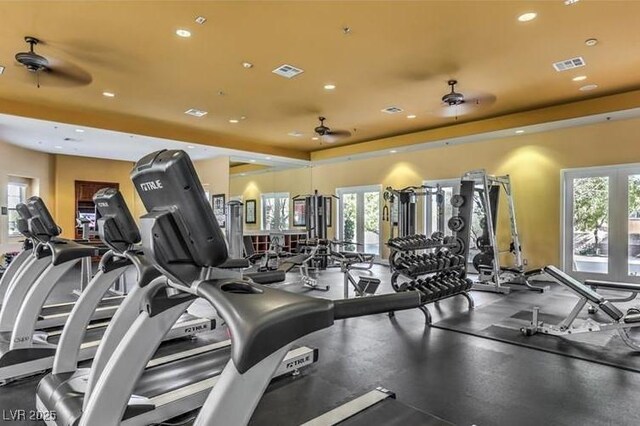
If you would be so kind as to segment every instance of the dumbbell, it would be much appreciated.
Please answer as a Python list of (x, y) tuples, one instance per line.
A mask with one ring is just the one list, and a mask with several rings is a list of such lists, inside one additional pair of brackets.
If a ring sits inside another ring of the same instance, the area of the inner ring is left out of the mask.
[(444, 294), (444, 290), (440, 287), (436, 285), (429, 279), (422, 281), (421, 279), (420, 286), (421, 288), (425, 289), (425, 293), (427, 290), (431, 293), (432, 297), (431, 295), (432, 300), (440, 298)]

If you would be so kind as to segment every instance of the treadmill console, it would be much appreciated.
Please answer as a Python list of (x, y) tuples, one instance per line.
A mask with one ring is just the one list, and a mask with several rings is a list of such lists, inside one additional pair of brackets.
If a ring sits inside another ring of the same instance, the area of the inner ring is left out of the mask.
[(103, 188), (94, 194), (93, 199), (95, 205), (101, 217), (98, 221), (99, 234), (102, 241), (110, 248), (118, 253), (122, 253), (134, 245), (140, 242), (141, 238), (139, 230), (135, 221), (129, 210), (123, 197), (119, 190), (114, 188)]
[(148, 212), (141, 220), (143, 247), (146, 255), (152, 258), (159, 267), (184, 283), (197, 278), (194, 274), (199, 273), (202, 267), (215, 267), (225, 262), (228, 258), (227, 248), (223, 234), (217, 222), (210, 204), (206, 198), (204, 190), (188, 155), (182, 150), (163, 150), (147, 155), (138, 161), (131, 173), (132, 181)]
[(27, 200), (26, 205), (31, 216), (28, 220), (30, 230), (34, 237), (40, 240), (48, 241), (60, 234), (60, 230), (42, 199), (37, 196), (32, 196)]

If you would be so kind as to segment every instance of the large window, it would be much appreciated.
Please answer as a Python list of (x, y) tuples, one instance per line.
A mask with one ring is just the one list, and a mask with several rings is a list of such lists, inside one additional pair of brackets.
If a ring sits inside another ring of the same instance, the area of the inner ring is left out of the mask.
[(619, 166), (568, 170), (563, 172), (563, 260), (565, 270), (582, 279), (592, 278), (617, 281), (640, 282), (640, 193), (640, 166)]
[(269, 193), (261, 195), (262, 217), (262, 229), (274, 231), (289, 229), (289, 193)]
[(7, 189), (8, 226), (8, 237), (17, 237), (21, 235), (17, 228), (17, 224), (18, 214), (16, 210), (16, 204), (23, 203), (27, 200), (28, 182), (26, 179), (14, 178), (10, 177)]

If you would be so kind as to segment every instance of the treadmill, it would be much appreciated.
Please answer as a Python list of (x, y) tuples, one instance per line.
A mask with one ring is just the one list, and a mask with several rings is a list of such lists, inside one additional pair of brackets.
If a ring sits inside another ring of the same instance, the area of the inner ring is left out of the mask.
[[(253, 283), (249, 280), (225, 277), (217, 271), (227, 263), (227, 247), (210, 205), (202, 195), (204, 191), (189, 157), (184, 151), (163, 151), (150, 154), (139, 161), (132, 172), (134, 184), (148, 212), (141, 220), (143, 249), (152, 263), (168, 277), (167, 286), (150, 298), (148, 308), (141, 312), (111, 357), (99, 380), (85, 400), (80, 426), (100, 425), (105, 426), (136, 424), (128, 414), (135, 398), (129, 397), (139, 390), (135, 382), (145, 381), (145, 369), (163, 332), (196, 296), (210, 301), (227, 324), (233, 340), (231, 359), (227, 361), (212, 390), (202, 389), (209, 394), (196, 420), (195, 425), (244, 425), (248, 423), (255, 408), (275, 372), (279, 372), (290, 355), (294, 341), (308, 334), (332, 326), (333, 320), (420, 307), (428, 300), (422, 292), (414, 291), (334, 301), (284, 291)], [(388, 392), (377, 390), (374, 394), (351, 402), (342, 415), (326, 418), (318, 424), (331, 424), (331, 418), (364, 424), (388, 424), (389, 416), (383, 416), (383, 410), (394, 410), (394, 415), (417, 424), (450, 424), (428, 414), (393, 401)], [(45, 418), (53, 409), (64, 416), (76, 406), (62, 392), (55, 398), (43, 400), (38, 390), (38, 408)], [(193, 369), (186, 365), (168, 380), (184, 382), (186, 387), (196, 386), (205, 370)]]
[[(129, 330), (140, 321), (140, 316), (150, 315), (161, 320), (161, 328), (148, 329), (137, 343), (146, 355), (139, 371), (133, 372), (128, 368), (118, 369), (123, 381), (132, 386), (130, 392), (119, 385), (117, 393), (124, 395), (123, 411), (118, 419), (125, 425), (144, 425), (160, 422), (200, 407), (229, 359), (232, 349), (230, 340), (197, 342), (188, 347), (184, 346), (178, 351), (165, 350), (164, 346), (157, 351), (159, 341), (176, 320), (196, 298), (189, 295), (176, 293), (171, 288), (166, 277), (157, 274), (147, 276), (127, 297), (106, 331), (94, 360), (90, 368), (78, 368), (75, 356), (80, 345), (81, 333), (100, 294), (89, 287), (79, 300), (64, 331), (55, 359), (52, 372), (38, 383), (36, 404), (47, 424), (76, 425), (83, 420), (83, 408), (89, 400), (84, 395), (93, 395), (93, 390), (102, 386), (106, 371), (111, 371), (112, 359), (127, 338)], [(132, 234), (136, 226), (131, 216), (120, 214), (125, 208), (122, 198), (116, 190), (100, 190), (96, 204), (101, 211), (101, 231), (124, 236)], [(317, 361), (317, 350), (305, 346), (291, 350), (272, 373), (276, 376), (298, 372), (300, 368)], [(241, 276), (234, 270), (247, 265), (246, 260), (237, 261), (229, 260), (219, 273), (228, 276)], [(141, 360), (140, 355), (132, 352), (126, 355), (131, 360)], [(141, 313), (141, 300), (147, 300)], [(150, 300), (154, 301), (152, 310)]]
[[(57, 228), (46, 207), (38, 197), (31, 197), (27, 204), (30, 215), (28, 222), (29, 231), (40, 241), (34, 250), (35, 263), (43, 261), (47, 265), (43, 272), (29, 284), (29, 280), (16, 280), (8, 291), (5, 304), (0, 314), (0, 384), (5, 384), (18, 379), (36, 374), (52, 367), (57, 346), (61, 336), (61, 331), (36, 331), (36, 325), (39, 313), (49, 295), (61, 277), (81, 259), (94, 254), (95, 248), (67, 240), (55, 238), (49, 238)], [(132, 247), (112, 243), (119, 235), (107, 232), (103, 235), (105, 242), (113, 248), (102, 257), (99, 270), (87, 287), (108, 289), (115, 279), (134, 264), (134, 256), (127, 257), (127, 252), (131, 251)], [(93, 358), (108, 323), (92, 323), (91, 311), (86, 324), (81, 324), (82, 330), (75, 333), (81, 340), (77, 356), (79, 361)], [(213, 328), (213, 320), (193, 317), (186, 317), (167, 334), (166, 339), (172, 339), (190, 336)], [(149, 271), (139, 272), (140, 277), (148, 276), (156, 269), (147, 267)]]
[[(40, 276), (48, 264), (46, 260), (50, 258), (50, 252), (44, 251), (36, 254), (33, 250), (40, 243), (45, 243), (50, 240), (59, 238), (60, 229), (54, 222), (50, 228), (43, 229), (46, 235), (35, 235), (28, 230), (28, 221), (32, 217), (27, 204), (19, 204), (16, 209), (19, 215), (17, 226), (22, 235), (26, 238), (22, 250), (10, 264), (5, 274), (0, 281), (0, 299), (5, 303), (9, 290), (17, 280), (22, 280), (27, 289), (35, 279)], [(49, 304), (44, 306), (39, 314), (36, 329), (46, 329), (56, 327), (60, 327), (64, 325), (75, 302), (62, 302), (64, 303)], [(94, 320), (102, 320), (112, 318), (124, 296), (110, 296), (104, 298), (94, 315)], [(107, 251), (102, 247), (91, 246), (95, 249), (92, 255), (102, 255)], [(31, 202), (42, 203), (42, 208), (47, 208), (39, 197), (30, 197)], [(36, 256), (40, 258), (41, 262), (36, 262)]]

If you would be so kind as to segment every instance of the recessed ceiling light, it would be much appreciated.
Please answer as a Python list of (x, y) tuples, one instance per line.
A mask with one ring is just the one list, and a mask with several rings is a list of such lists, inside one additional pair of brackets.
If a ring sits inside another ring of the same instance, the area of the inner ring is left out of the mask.
[(408, 117), (406, 118), (411, 119), (415, 119), (416, 117), (416, 115), (412, 114), (406, 116)]
[(577, 76), (573, 78), (572, 77), (572, 81), (578, 82), (579, 81), (583, 81), (587, 79), (587, 76), (581, 75), (582, 76)]
[(229, 122), (230, 123), (236, 124), (239, 123), (239, 120), (235, 119), (230, 119)]
[(5, 69), (5, 68), (4, 66), (0, 66), (0, 75), (3, 74), (3, 73)]
[(203, 110), (201, 110), (194, 108), (193, 108), (186, 110), (184, 113), (188, 115), (191, 115), (199, 118), (204, 116), (208, 114), (208, 112)]
[(397, 153), (397, 150), (391, 150), (389, 151), (392, 155), (393, 154)]
[(271, 160), (271, 157), (267, 156), (266, 158), (265, 156), (265, 160)]
[(291, 136), (298, 137), (302, 136), (302, 133), (298, 131), (292, 131), (294, 132), (289, 132), (288, 135)]
[(176, 35), (183, 38), (187, 38), (191, 37), (191, 33), (189, 30), (183, 29), (177, 29), (176, 31)]
[(536, 18), (537, 17), (537, 13), (533, 12), (528, 12), (523, 14), (518, 17), (518, 21), (523, 22), (527, 22), (532, 20)]
[(317, 137), (312, 137), (311, 139), (315, 141), (315, 140), (319, 140), (319, 138)]
[(189, 149), (193, 149), (196, 147), (192, 145), (188, 145), (187, 148)]
[(250, 162), (254, 163), (257, 161), (254, 159), (250, 159)]
[(241, 173), (240, 176), (246, 176), (246, 173)]
[(103, 96), (111, 98), (115, 97), (115, 93), (106, 91), (102, 92)]
[(59, 145), (54, 146), (55, 149), (62, 149), (63, 147)]
[(241, 115), (240, 120), (244, 120), (248, 117), (245, 116), (242, 116)]
[(332, 84), (325, 84), (324, 87), (325, 90), (334, 90), (336, 87), (336, 85)]
[(595, 89), (599, 86), (596, 84), (588, 84), (590, 85), (586, 85), (579, 88), (580, 91), (590, 91)]
[(564, 4), (567, 5), (572, 5), (580, 1), (581, 0), (564, 0)]
[(75, 129), (75, 132), (82, 133), (86, 131), (82, 129)]
[(203, 24), (207, 21), (206, 17), (202, 16), (199, 16), (195, 18), (195, 22), (198, 24), (202, 25)]
[(598, 40), (594, 38), (590, 38), (585, 41), (585, 45), (592, 47), (598, 44)]
[(249, 62), (243, 62), (242, 65), (245, 69), (249, 69), (253, 67), (253, 64)]
[(516, 130), (515, 133), (517, 134), (521, 134), (525, 132), (524, 130)]

